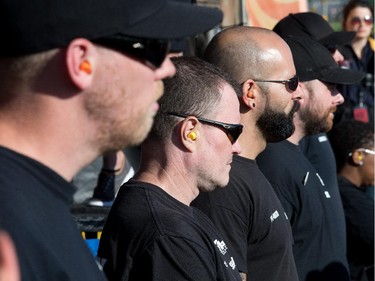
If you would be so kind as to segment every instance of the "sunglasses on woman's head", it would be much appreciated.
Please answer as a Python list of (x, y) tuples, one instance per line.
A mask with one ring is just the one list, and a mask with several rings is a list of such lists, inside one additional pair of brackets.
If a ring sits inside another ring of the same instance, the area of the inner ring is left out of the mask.
[(154, 69), (156, 69), (160, 67), (168, 54), (170, 50), (170, 40), (138, 38), (120, 35), (115, 35), (107, 37), (98, 39), (92, 41), (97, 44), (129, 55), (141, 60), (148, 62), (148, 65)]
[(204, 124), (214, 126), (223, 130), (226, 134), (231, 143), (234, 144), (242, 132), (243, 128), (243, 125), (239, 124), (233, 124), (225, 123), (194, 116), (195, 115), (181, 114), (173, 112), (169, 112), (166, 114), (170, 115), (185, 118), (189, 116), (193, 116), (199, 121)]

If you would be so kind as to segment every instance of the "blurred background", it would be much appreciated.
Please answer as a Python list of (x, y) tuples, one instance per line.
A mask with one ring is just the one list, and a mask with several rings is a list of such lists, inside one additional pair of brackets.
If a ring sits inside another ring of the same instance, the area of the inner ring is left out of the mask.
[(337, 31), (341, 29), (341, 25), (342, 7), (349, 1), (345, 0), (197, 0), (197, 4), (204, 6), (217, 7), (223, 10), (224, 14), (224, 19), (222, 25), (223, 28), (233, 25), (245, 25), (258, 26), (272, 29), (278, 20), (286, 16), (290, 13), (303, 12), (309, 11), (318, 13), (328, 20), (332, 27)]

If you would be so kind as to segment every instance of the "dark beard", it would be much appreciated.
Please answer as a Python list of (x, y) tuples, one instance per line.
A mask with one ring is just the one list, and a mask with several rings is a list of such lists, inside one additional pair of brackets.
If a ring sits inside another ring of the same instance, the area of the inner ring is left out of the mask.
[(271, 143), (278, 142), (282, 141), (288, 138), (294, 133), (295, 127), (293, 121), (293, 117), (295, 112), (299, 110), (300, 104), (298, 101), (294, 101), (293, 107), (290, 113), (286, 114), (283, 112), (277, 112), (269, 108), (268, 103), (266, 108), (262, 114), (257, 121), (256, 125), (260, 130), (267, 143)]

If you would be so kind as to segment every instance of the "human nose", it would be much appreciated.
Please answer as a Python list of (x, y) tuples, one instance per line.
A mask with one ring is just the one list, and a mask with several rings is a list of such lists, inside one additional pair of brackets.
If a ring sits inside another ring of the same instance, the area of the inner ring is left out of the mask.
[(334, 104), (338, 105), (342, 104), (345, 100), (341, 93), (336, 89), (337, 93), (337, 94), (334, 95)]
[(176, 69), (174, 65), (170, 59), (171, 58), (167, 56), (160, 67), (158, 69), (157, 68), (155, 72), (157, 79), (162, 79), (169, 78), (174, 76), (176, 72)]
[(301, 86), (301, 83), (298, 83), (297, 89), (293, 92), (292, 91), (291, 99), (294, 100), (300, 100), (302, 98), (303, 90)]
[(243, 151), (242, 150), (241, 146), (238, 140), (236, 140), (232, 145), (232, 153), (235, 154), (239, 154)]
[(337, 96), (337, 103), (338, 105), (343, 103), (345, 100), (341, 93), (340, 92)]
[(337, 64), (341, 65), (344, 61), (345, 59), (341, 52), (340, 51), (336, 49), (332, 56), (333, 56), (333, 57)]

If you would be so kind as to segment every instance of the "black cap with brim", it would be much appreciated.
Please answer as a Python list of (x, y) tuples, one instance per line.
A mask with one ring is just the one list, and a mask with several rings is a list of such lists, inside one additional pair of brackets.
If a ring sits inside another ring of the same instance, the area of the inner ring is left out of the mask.
[(173, 1), (167, 1), (167, 5), (162, 9), (161, 9), (150, 17), (140, 22), (136, 25), (125, 29), (123, 32), (128, 35), (132, 36), (150, 38), (173, 39), (186, 37), (210, 30), (221, 22), (223, 14), (220, 10), (207, 7), (203, 7), (191, 4), (180, 3)]
[(342, 31), (344, 32), (333, 32), (327, 36), (324, 37), (319, 40), (319, 42), (325, 46), (344, 46), (345, 44), (349, 44), (354, 38), (356, 34), (356, 32), (346, 32)]
[(23, 55), (30, 54), (66, 46), (72, 40), (76, 38), (85, 38), (91, 40), (114, 35), (121, 35), (154, 39), (178, 39), (208, 31), (221, 23), (224, 14), (218, 9), (198, 6), (193, 4), (162, 0), (61, 0), (0, 0), (0, 32), (2, 36), (2, 42), (0, 46), (0, 57)]
[(276, 33), (283, 37), (290, 35), (297, 36), (306, 36), (315, 40), (318, 41), (325, 46), (335, 46), (344, 45), (352, 41), (356, 33), (343, 31), (338, 32), (334, 31), (328, 22), (320, 15), (316, 13), (310, 12), (305, 12), (301, 13), (292, 13), (282, 19), (277, 23), (273, 29)]
[(307, 37), (297, 36), (286, 36), (284, 39), (290, 47), (298, 76), (301, 82), (309, 81), (317, 79), (326, 82), (336, 84), (352, 84), (360, 81), (365, 77), (365, 73), (358, 71), (340, 68), (333, 58), (331, 54), (323, 45), (316, 41)]

